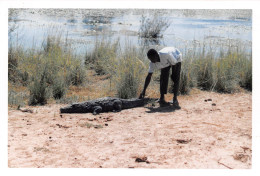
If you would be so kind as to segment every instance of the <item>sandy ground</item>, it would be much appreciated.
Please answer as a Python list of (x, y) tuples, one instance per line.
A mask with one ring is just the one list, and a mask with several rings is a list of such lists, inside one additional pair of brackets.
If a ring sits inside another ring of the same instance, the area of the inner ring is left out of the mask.
[(8, 129), (8, 161), (9, 167), (53, 167), (114, 168), (183, 168), (181, 169), (193, 168), (246, 169), (251, 168), (252, 146), (252, 93), (223, 94), (219, 94), (211, 92), (202, 92), (198, 91), (189, 96), (180, 96), (179, 100), (182, 110), (175, 110), (171, 107), (160, 107), (149, 105), (146, 107), (124, 110), (118, 113), (105, 113), (95, 116), (91, 114), (66, 114), (61, 116), (59, 113), (59, 108), (65, 105), (51, 105), (40, 107), (25, 107), (33, 111), (33, 113), (16, 110), (9, 110)]

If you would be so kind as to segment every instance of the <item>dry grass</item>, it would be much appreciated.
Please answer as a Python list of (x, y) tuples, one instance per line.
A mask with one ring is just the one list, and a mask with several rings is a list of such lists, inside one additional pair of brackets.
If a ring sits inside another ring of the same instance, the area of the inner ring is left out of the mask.
[(66, 96), (69, 97), (78, 96), (80, 97), (79, 100), (87, 100), (94, 99), (106, 96), (115, 96), (115, 90), (111, 88), (110, 87), (110, 80), (108, 79), (103, 79), (106, 78), (104, 75), (96, 75), (94, 70), (90, 70), (88, 73), (89, 83), (87, 86), (71, 86)]

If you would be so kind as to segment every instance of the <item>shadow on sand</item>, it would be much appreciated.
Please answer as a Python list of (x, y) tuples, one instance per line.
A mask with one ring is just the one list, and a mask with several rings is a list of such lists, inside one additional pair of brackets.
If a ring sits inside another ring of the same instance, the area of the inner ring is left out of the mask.
[(176, 110), (178, 110), (176, 107), (171, 104), (171, 105), (164, 106), (154, 107), (145, 107), (150, 111), (145, 111), (148, 113), (154, 113), (159, 112), (163, 113), (174, 112)]

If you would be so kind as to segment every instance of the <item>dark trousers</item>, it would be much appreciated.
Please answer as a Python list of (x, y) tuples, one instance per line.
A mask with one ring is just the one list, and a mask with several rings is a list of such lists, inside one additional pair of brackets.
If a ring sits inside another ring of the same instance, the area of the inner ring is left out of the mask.
[(180, 75), (181, 71), (181, 62), (180, 62), (175, 65), (169, 66), (165, 68), (161, 69), (160, 82), (160, 91), (161, 95), (163, 94), (167, 94), (167, 90), (168, 86), (169, 76), (170, 68), (172, 68), (172, 71), (171, 78), (174, 84), (173, 91), (175, 97), (177, 96), (179, 88)]

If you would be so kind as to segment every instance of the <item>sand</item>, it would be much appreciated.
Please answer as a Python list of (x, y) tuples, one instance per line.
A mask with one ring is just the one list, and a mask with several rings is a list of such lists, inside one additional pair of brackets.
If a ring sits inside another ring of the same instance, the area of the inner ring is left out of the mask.
[[(30, 109), (33, 112), (28, 112), (9, 109), (8, 126), (8, 166), (12, 168), (22, 167), (37, 168), (121, 168), (157, 168), (204, 169), (208, 168), (213, 169), (251, 169), (252, 147), (252, 93), (219, 94), (212, 92), (207, 92), (197, 91), (188, 96), (180, 96), (179, 101), (182, 108), (179, 110), (174, 110), (171, 106), (167, 107), (161, 107), (149, 105), (145, 107), (130, 109), (115, 113), (103, 113), (95, 116), (91, 114), (59, 114), (59, 108), (65, 106), (60, 104), (51, 104), (46, 106), (26, 107), (22, 110)], [(170, 100), (170, 95), (168, 95), (166, 100)]]

